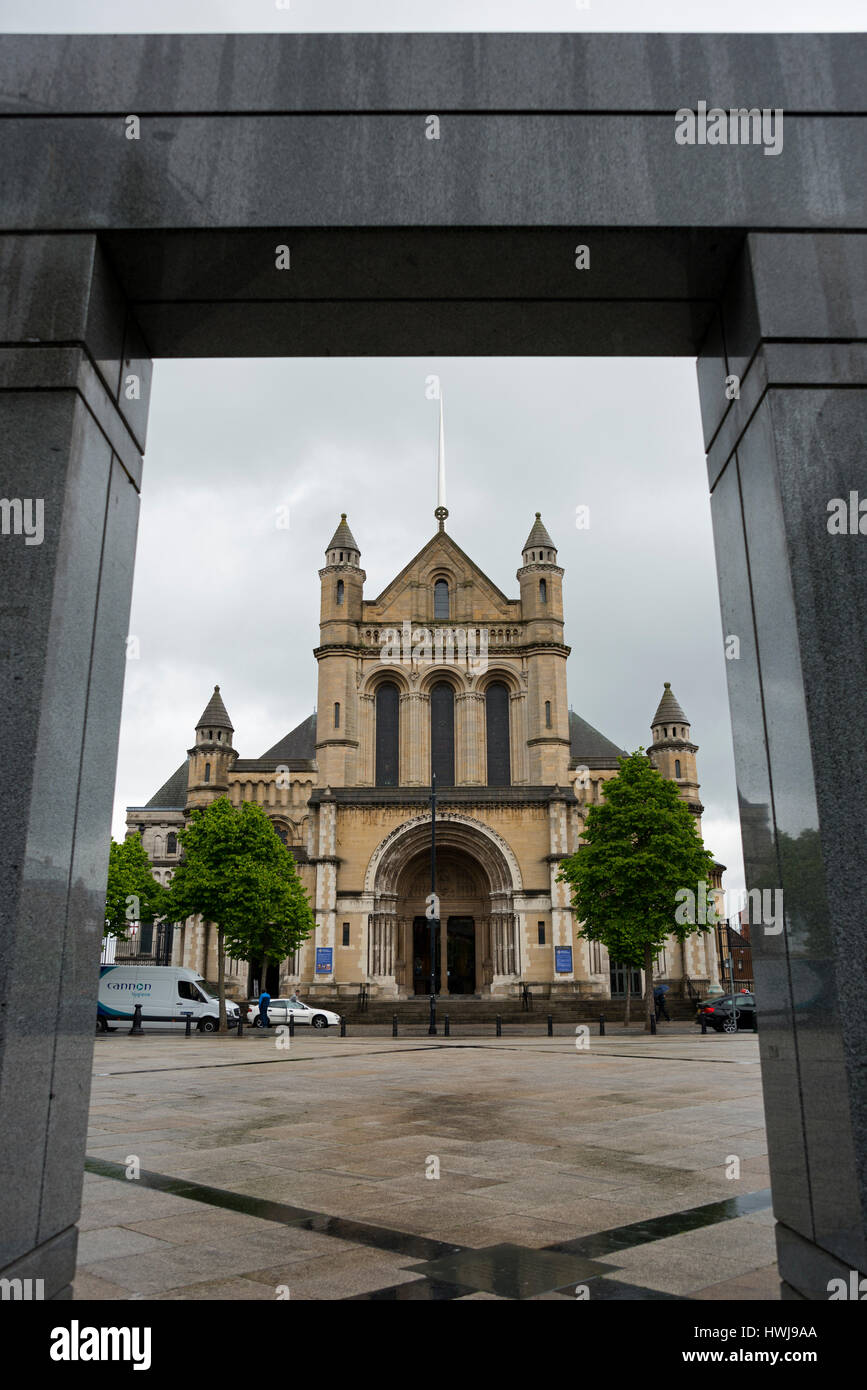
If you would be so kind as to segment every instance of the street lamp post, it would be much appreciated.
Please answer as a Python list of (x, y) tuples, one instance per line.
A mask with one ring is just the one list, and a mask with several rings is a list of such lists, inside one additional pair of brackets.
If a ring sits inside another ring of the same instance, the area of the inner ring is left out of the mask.
[(437, 1035), (436, 1014), (436, 931), (439, 924), (439, 915), (436, 891), (436, 775), (432, 772), (430, 801), (431, 807), (431, 891), (428, 907), (428, 914), (430, 925), (430, 1010), (429, 1035)]

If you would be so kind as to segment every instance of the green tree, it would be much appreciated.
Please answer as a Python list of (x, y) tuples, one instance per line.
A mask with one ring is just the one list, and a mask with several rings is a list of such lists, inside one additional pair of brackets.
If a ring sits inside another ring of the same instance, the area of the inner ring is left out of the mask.
[(693, 814), (681, 798), (676, 783), (663, 778), (651, 764), (643, 748), (619, 760), (619, 775), (602, 783), (603, 802), (588, 807), (582, 847), (562, 862), (559, 879), (570, 884), (573, 907), (581, 923), (577, 935), (605, 944), (612, 959), (645, 969), (645, 1029), (649, 1032), (653, 1003), (653, 964), (668, 935), (683, 941), (692, 933), (710, 931), (714, 921), (713, 906), (704, 898), (714, 867), (714, 858), (703, 846)]
[(217, 925), (218, 941), (219, 1027), (225, 1029), (225, 956), (240, 960), (282, 961), (311, 933), (314, 923), (310, 905), (297, 874), (294, 859), (259, 806), (248, 802), (236, 808), (223, 796), (204, 809), (193, 809), (189, 825), (180, 834), (183, 854), (172, 879), (169, 897), (173, 921), (198, 914)]
[(166, 890), (153, 877), (151, 866), (138, 835), (132, 835), (119, 843), (111, 840), (105, 907), (104, 938), (111, 935), (123, 940), (128, 939), (128, 928), (132, 922), (147, 923), (166, 914), (168, 902)]

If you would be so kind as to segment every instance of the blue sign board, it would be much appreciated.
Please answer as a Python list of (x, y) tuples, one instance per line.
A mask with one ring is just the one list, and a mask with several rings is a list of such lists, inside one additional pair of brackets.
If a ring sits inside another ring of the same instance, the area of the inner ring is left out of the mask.
[(315, 974), (328, 974), (332, 973), (333, 967), (333, 948), (317, 947), (315, 959)]
[(555, 947), (555, 969), (556, 973), (572, 973), (573, 968), (572, 959), (572, 946), (567, 947)]

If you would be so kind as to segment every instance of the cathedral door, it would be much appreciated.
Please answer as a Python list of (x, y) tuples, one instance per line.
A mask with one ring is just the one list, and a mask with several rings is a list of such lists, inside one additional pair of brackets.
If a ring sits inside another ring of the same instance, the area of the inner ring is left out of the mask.
[(475, 934), (475, 923), (472, 917), (449, 916), (447, 926), (447, 948), (448, 994), (474, 994), (476, 989)]
[[(413, 992), (417, 995), (430, 995), (430, 921), (424, 916), (416, 916), (413, 921)], [(441, 927), (436, 929), (436, 968), (437, 992), (439, 992), (439, 986), (441, 963), (441, 949), (440, 945)]]

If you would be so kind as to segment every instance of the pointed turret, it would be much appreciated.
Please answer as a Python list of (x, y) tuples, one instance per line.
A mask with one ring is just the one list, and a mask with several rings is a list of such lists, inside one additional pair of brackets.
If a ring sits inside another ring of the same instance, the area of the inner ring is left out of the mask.
[[(351, 785), (357, 741), (358, 705), (357, 652), (360, 645), (365, 573), (360, 566), (360, 550), (348, 524), (346, 514), (342, 512), (339, 523), (326, 551), (326, 565), (318, 571), (321, 583), (320, 616), (320, 640), (315, 652), (318, 664), (318, 707), (322, 714), (316, 722), (316, 756), (321, 774), (338, 786)], [(347, 772), (347, 761), (352, 761), (352, 772)]]
[(668, 725), (682, 727), (687, 731), (684, 736), (688, 736), (689, 722), (677, 699), (672, 692), (670, 682), (665, 682), (663, 694), (655, 715), (651, 723), (651, 728), (655, 729), (658, 725), (664, 728)]
[(326, 548), (326, 559), (329, 566), (345, 564), (358, 565), (360, 560), (360, 551), (347, 522), (347, 513), (342, 513), (339, 523), (331, 540)]
[(188, 751), (188, 778), (186, 800), (187, 811), (197, 806), (202, 807), (228, 792), (229, 773), (239, 755), (232, 746), (233, 726), (220, 693), (220, 685), (215, 685), (213, 693), (197, 723), (195, 743)]
[(220, 685), (215, 685), (213, 694), (196, 724), (197, 730), (212, 729), (227, 730), (234, 733), (234, 728), (231, 722), (220, 693)]
[(523, 561), (525, 565), (536, 563), (556, 563), (557, 550), (541, 518), (541, 513), (536, 511), (535, 520), (523, 549)]
[(538, 511), (523, 549), (523, 564), (518, 573), (524, 641), (527, 649), (528, 717), (531, 783), (567, 785), (570, 754), (570, 735), (565, 666), (569, 650), (564, 641), (564, 622), (562, 588), (563, 570), (557, 564), (557, 550), (541, 518)]
[(696, 757), (698, 747), (691, 740), (691, 730), (689, 721), (671, 688), (671, 682), (665, 682), (662, 696), (651, 724), (653, 740), (647, 756), (662, 776), (677, 783), (680, 793), (698, 819), (704, 809), (699, 798)]

